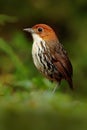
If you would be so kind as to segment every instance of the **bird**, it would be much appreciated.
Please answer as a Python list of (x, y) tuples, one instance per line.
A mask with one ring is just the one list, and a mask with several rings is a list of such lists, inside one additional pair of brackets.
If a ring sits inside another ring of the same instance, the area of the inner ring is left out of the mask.
[[(43, 75), (46, 78), (53, 82), (57, 82), (55, 83), (60, 84), (63, 79), (67, 81), (69, 86), (72, 91), (73, 89), (73, 83), (72, 78), (73, 72), (73, 68), (67, 53), (63, 46), (59, 41), (59, 39), (56, 34), (54, 30), (48, 25), (44, 24), (37, 24), (30, 28), (28, 28), (22, 29), (25, 31), (29, 33), (31, 33), (33, 40), (32, 51), (32, 55), (34, 63), (36, 67)], [(54, 90), (55, 92), (56, 88), (56, 86)]]

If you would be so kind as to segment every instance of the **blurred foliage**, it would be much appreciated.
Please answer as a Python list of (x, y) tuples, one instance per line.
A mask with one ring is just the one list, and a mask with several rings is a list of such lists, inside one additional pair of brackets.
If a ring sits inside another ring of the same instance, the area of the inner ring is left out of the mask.
[[(87, 39), (87, 0), (56, 0), (55, 1), (49, 0), (19, 0), (0, 0), (0, 130), (30, 129), (43, 130), (50, 130), (67, 129), (86, 130), (87, 128), (87, 86), (86, 88), (87, 82), (87, 43), (86, 45)], [(72, 63), (74, 72), (73, 78), (75, 90), (71, 92), (66, 82), (63, 81), (60, 88), (53, 94), (52, 93), (53, 88), (55, 87), (55, 83), (51, 83), (40, 74), (34, 66), (33, 63), (31, 53), (32, 45), (32, 41), (31, 37), (23, 32), (23, 28), (32, 26), (38, 23), (45, 23), (53, 27), (59, 37), (60, 41), (64, 46), (67, 51)]]
[(12, 22), (12, 23), (17, 21), (17, 19), (15, 17), (4, 15), (1, 14), (0, 17), (0, 23), (1, 25), (5, 25), (6, 22)]

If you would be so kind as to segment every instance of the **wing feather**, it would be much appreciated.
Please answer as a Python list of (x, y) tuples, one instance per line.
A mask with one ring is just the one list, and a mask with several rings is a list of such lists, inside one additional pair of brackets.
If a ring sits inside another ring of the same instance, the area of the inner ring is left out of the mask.
[(63, 79), (67, 80), (69, 85), (72, 90), (73, 88), (72, 77), (73, 73), (73, 69), (70, 61), (66, 52), (63, 48), (62, 46), (59, 48), (56, 47), (55, 52), (54, 50), (53, 63), (56, 67), (58, 71), (62, 76)]

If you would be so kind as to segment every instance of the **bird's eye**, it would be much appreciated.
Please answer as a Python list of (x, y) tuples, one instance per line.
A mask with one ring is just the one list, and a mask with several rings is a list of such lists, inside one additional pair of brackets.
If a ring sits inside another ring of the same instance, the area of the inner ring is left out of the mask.
[(44, 30), (42, 28), (38, 28), (38, 32), (42, 32)]

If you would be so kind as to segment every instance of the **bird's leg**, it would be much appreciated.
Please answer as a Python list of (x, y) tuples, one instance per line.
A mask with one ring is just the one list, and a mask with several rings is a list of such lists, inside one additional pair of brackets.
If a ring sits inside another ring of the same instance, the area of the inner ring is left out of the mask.
[(61, 83), (57, 83), (52, 92), (54, 94), (57, 89), (61, 87), (59, 86), (60, 84)]

